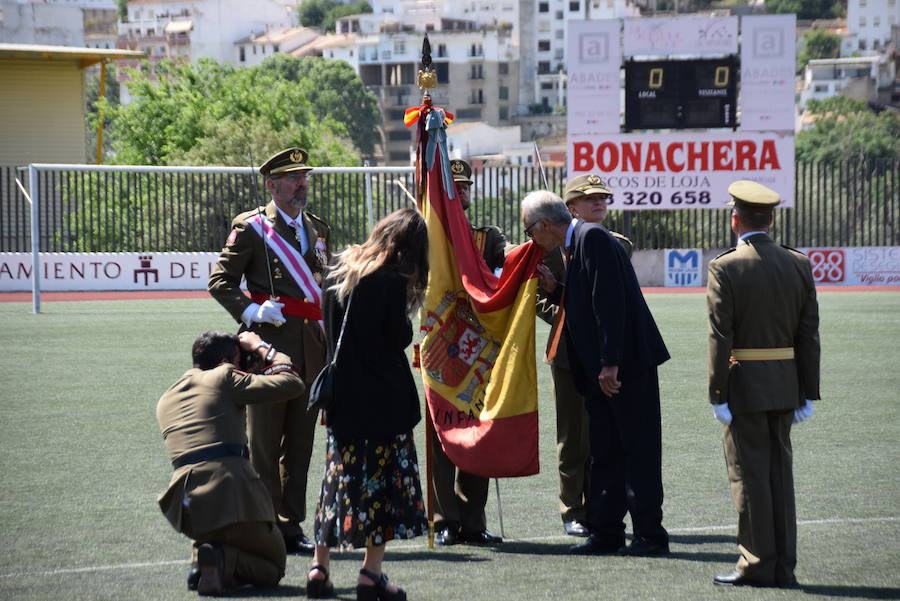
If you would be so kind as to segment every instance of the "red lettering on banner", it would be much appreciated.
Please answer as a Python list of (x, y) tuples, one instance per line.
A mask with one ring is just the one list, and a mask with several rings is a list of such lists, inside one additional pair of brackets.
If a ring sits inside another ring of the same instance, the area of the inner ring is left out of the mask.
[(576, 142), (573, 146), (574, 168), (575, 171), (592, 171), (594, 166), (591, 157), (593, 146), (590, 142)]
[(644, 144), (640, 142), (603, 142), (596, 147), (590, 142), (574, 142), (572, 147), (574, 171), (579, 172), (597, 170), (608, 173), (619, 171), (624, 172), (663, 172), (678, 173), (684, 171), (699, 172), (711, 170), (716, 171), (735, 171), (780, 170), (781, 165), (775, 140), (768, 139), (758, 143), (753, 140), (718, 140), (709, 142), (681, 141), (666, 142), (654, 141)]
[(744, 140), (736, 141), (735, 162), (735, 170), (756, 170), (756, 158), (755, 160), (756, 144), (752, 141)]
[[(618, 167), (619, 159), (619, 154), (618, 149), (612, 142), (604, 142), (598, 147), (596, 155), (596, 163), (599, 170), (606, 172), (614, 171)], [(604, 160), (607, 156), (608, 153), (608, 162)]]
[(622, 172), (635, 171), (641, 171), (640, 164), (641, 146), (641, 142), (632, 143), (628, 142), (622, 142)]
[(659, 142), (653, 142), (648, 145), (648, 153), (644, 171), (665, 171)]
[(714, 141), (712, 145), (713, 147), (713, 170), (716, 171), (733, 170), (733, 165), (729, 151), (731, 150), (731, 142), (727, 141)]
[(772, 169), (780, 169), (780, 165), (778, 160), (777, 151), (773, 140), (764, 140), (763, 143), (759, 166), (760, 169), (765, 169), (767, 164)]
[[(708, 143), (706, 142), (694, 143), (696, 142), (690, 142), (688, 146), (688, 164), (687, 169), (690, 171), (704, 171), (708, 170), (708, 158), (707, 151)], [(699, 150), (695, 149), (695, 144), (699, 144)], [(696, 166), (698, 161), (700, 162), (700, 167)]]
[(666, 153), (666, 158), (668, 170), (672, 172), (681, 172), (684, 168), (684, 163), (677, 163), (675, 157), (675, 151), (682, 151), (683, 149), (681, 143), (673, 143), (668, 146)]

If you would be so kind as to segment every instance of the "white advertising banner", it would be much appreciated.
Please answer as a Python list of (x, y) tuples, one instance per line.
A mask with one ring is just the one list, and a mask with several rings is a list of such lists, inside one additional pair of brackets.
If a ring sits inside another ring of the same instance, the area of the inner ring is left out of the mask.
[[(209, 276), (218, 258), (218, 253), (40, 253), (40, 287), (43, 291), (206, 290)], [(32, 253), (0, 253), (0, 292), (31, 291)]]
[(702, 249), (668, 249), (664, 250), (665, 270), (664, 287), (695, 287), (702, 285), (702, 272), (704, 268)]
[(686, 54), (695, 55), (720, 55), (737, 53), (738, 43), (738, 18), (734, 17), (678, 16), (680, 17), (630, 18), (624, 20), (624, 30), (623, 43), (625, 56)]
[(754, 180), (771, 188), (781, 195), (783, 207), (794, 205), (794, 140), (792, 132), (678, 132), (664, 133), (596, 135), (569, 135), (567, 152), (568, 174), (573, 177), (581, 173), (599, 173), (615, 193), (610, 208), (627, 210), (650, 209), (706, 208), (722, 207), (727, 197), (726, 188), (737, 179)]
[(567, 125), (569, 133), (582, 134), (620, 132), (620, 61), (620, 21), (616, 19), (592, 21), (569, 21), (567, 57)]
[(815, 283), (823, 285), (881, 286), (888, 285), (900, 285), (900, 247), (835, 247), (831, 248), (807, 248), (801, 249), (809, 258)]
[(794, 130), (795, 108), (796, 15), (782, 15), (746, 16), (741, 19), (741, 72), (739, 101), (740, 119), (740, 129), (746, 131)]

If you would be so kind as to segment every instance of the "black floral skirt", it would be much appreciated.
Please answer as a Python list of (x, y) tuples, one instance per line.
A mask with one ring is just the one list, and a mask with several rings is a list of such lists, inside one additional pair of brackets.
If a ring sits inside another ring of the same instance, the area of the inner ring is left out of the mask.
[(345, 444), (337, 441), (329, 428), (327, 437), (326, 466), (314, 523), (315, 539), (318, 544), (345, 549), (384, 545), (387, 541), (395, 539), (409, 539), (427, 533), (427, 522), (415, 446), (412, 433), (401, 434), (386, 442), (355, 440)]

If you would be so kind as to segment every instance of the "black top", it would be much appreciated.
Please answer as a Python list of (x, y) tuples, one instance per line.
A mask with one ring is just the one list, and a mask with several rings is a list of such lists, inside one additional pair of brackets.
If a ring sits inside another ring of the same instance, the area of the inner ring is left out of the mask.
[(643, 296), (635, 273), (625, 251), (604, 226), (580, 221), (573, 232), (571, 258), (567, 267), (565, 292), (566, 328), (570, 364), (576, 376), (576, 383), (583, 378), (593, 386), (597, 386), (597, 376), (604, 365), (619, 366), (637, 365), (656, 366), (669, 359), (669, 354)]
[[(327, 413), (326, 422), (339, 442), (354, 439), (387, 440), (399, 434), (410, 432), (421, 419), (419, 398), (405, 349), (412, 342), (413, 328), (406, 310), (407, 280), (391, 267), (383, 267), (361, 279), (353, 290), (351, 306), (336, 367), (336, 400), (334, 408)], [(331, 358), (340, 332), (345, 306), (338, 302), (335, 291), (327, 289), (331, 282), (326, 282), (323, 304), (326, 340)]]

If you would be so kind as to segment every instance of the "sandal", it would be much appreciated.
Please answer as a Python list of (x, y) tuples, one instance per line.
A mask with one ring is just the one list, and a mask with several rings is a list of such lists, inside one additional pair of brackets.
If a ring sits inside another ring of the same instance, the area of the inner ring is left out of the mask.
[(308, 598), (329, 598), (334, 596), (334, 587), (330, 579), (328, 570), (324, 566), (318, 565), (313, 565), (309, 571), (318, 571), (324, 574), (325, 578), (321, 580), (317, 579), (307, 579), (306, 594)]
[(388, 579), (385, 573), (378, 575), (362, 567), (359, 573), (373, 581), (375, 585), (369, 585), (357, 584), (356, 591), (357, 597), (357, 601), (406, 601), (407, 597), (406, 592), (402, 589), (398, 588), (396, 592), (389, 592), (387, 589)]

